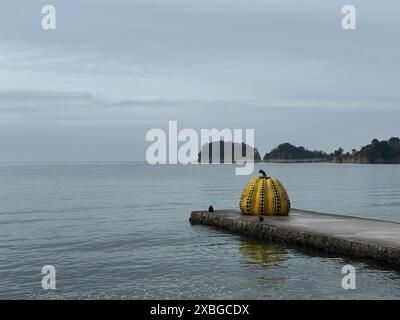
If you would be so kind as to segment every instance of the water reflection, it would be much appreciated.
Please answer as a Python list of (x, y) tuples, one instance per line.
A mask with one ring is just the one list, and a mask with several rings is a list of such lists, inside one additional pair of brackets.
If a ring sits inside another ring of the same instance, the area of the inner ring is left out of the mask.
[(273, 267), (277, 266), (282, 262), (287, 259), (288, 255), (287, 249), (277, 244), (246, 239), (242, 239), (242, 242), (240, 246), (240, 250), (243, 256), (250, 258), (252, 260), (244, 259), (241, 264), (248, 265), (254, 265), (254, 263), (261, 267)]

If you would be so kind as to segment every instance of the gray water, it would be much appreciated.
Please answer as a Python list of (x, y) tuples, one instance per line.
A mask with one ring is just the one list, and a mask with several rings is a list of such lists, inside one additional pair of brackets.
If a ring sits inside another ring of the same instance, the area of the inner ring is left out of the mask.
[[(390, 266), (335, 256), (291, 246), (271, 243), (261, 243), (245, 237), (202, 226), (191, 226), (188, 221), (191, 210), (206, 209), (210, 203), (216, 208), (237, 208), (240, 195), (249, 177), (235, 175), (233, 165), (153, 166), (142, 163), (38, 163), (34, 164), (0, 164), (0, 298), (77, 299), (201, 299), (285, 299), (324, 298), (329, 299), (400, 298), (400, 271)], [(259, 164), (256, 169), (265, 168), (270, 175), (279, 177), (286, 187), (294, 207), (319, 211), (396, 221), (400, 221), (400, 166), (393, 165), (309, 164)], [(46, 291), (41, 288), (41, 267), (50, 264), (56, 268), (57, 290)], [(357, 290), (343, 290), (341, 268), (350, 262), (357, 270)]]

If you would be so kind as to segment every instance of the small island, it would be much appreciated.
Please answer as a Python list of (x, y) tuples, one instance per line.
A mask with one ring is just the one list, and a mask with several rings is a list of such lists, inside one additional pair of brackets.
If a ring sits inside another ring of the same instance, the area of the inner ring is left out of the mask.
[[(244, 143), (238, 143), (226, 142), (221, 140), (219, 141), (211, 142), (202, 146), (201, 150), (198, 154), (198, 163), (235, 163), (234, 154), (235, 156), (235, 150), (241, 149), (241, 155), (243, 158), (246, 157), (246, 149), (254, 153), (254, 162), (261, 162), (261, 156), (258, 150)], [(232, 159), (225, 159), (224, 154), (226, 148), (231, 148), (230, 153)], [(212, 159), (213, 150), (219, 149), (219, 159)], [(202, 152), (207, 153), (207, 147), (208, 149), (208, 162), (201, 158)]]
[(297, 147), (289, 143), (282, 143), (269, 152), (264, 155), (263, 160), (266, 162), (324, 162), (328, 161), (329, 155), (323, 151), (319, 151), (315, 150), (313, 151), (309, 150), (302, 146)]
[[(354, 149), (350, 152), (344, 152), (344, 148), (340, 147), (336, 150), (330, 153), (325, 152), (321, 150), (309, 150), (302, 146), (296, 146), (286, 142), (279, 145), (263, 156), (262, 161), (267, 162), (289, 163), (320, 162), (343, 163), (385, 164), (400, 164), (400, 137), (391, 137), (390, 139), (380, 141), (377, 139), (373, 139), (370, 144), (363, 146), (358, 150)], [(211, 155), (213, 146), (216, 147), (219, 143), (220, 153), (220, 163), (233, 163), (234, 148), (242, 148), (242, 156), (245, 156), (246, 143), (239, 144), (230, 142), (226, 142), (222, 141), (211, 142), (207, 145), (203, 145), (201, 150), (204, 152), (205, 148), (210, 148), (209, 157), (209, 163), (212, 163)], [(257, 148), (247, 147), (254, 151), (254, 161), (257, 162), (261, 161), (260, 153)], [(232, 148), (232, 159), (224, 159), (224, 150), (229, 147)], [(201, 159), (201, 151), (198, 156), (199, 163)]]

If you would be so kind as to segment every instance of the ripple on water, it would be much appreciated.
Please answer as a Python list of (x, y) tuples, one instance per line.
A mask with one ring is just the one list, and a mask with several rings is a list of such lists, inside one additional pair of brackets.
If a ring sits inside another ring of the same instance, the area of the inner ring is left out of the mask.
[[(235, 176), (232, 166), (149, 166), (141, 163), (85, 164), (37, 164), (18, 166), (0, 165), (0, 240), (2, 253), (0, 260), (0, 298), (75, 299), (274, 299), (310, 298), (315, 299), (400, 298), (400, 272), (395, 269), (366, 262), (324, 254), (307, 249), (257, 241), (204, 226), (191, 226), (188, 221), (190, 211), (207, 208), (210, 203), (217, 209), (237, 207), (241, 191), (249, 177)], [(329, 166), (321, 164), (268, 164), (268, 172), (284, 181), (294, 206), (305, 209), (400, 221), (399, 183), (400, 169), (395, 166)], [(49, 292), (41, 289), (41, 266), (53, 263), (57, 272), (57, 291)], [(355, 265), (357, 272), (357, 290), (347, 292), (341, 288), (341, 267), (348, 263)]]

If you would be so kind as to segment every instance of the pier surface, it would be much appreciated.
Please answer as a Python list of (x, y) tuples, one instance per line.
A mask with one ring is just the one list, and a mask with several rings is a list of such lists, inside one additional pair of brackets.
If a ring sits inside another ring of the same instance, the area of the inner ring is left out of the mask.
[(260, 222), (257, 216), (244, 216), (237, 210), (220, 210), (212, 212), (204, 211), (195, 211), (191, 213), (190, 222), (194, 224), (204, 224), (224, 229), (233, 232), (240, 233), (262, 239), (295, 244), (309, 247), (333, 253), (343, 254), (366, 258), (371, 258), (377, 260), (400, 265), (400, 223), (370, 219), (292, 209), (289, 216), (285, 217), (271, 216), (264, 216), (264, 221)]

